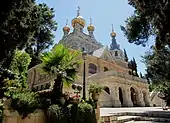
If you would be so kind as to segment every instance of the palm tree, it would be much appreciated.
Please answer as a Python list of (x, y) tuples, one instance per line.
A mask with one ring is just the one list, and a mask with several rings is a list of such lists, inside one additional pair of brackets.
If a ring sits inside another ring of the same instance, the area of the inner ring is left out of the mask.
[(77, 57), (79, 53), (76, 51), (72, 51), (66, 48), (61, 44), (57, 45), (50, 51), (45, 53), (44, 52), (41, 58), (42, 64), (42, 70), (47, 73), (51, 75), (56, 76), (55, 81), (51, 94), (51, 99), (52, 103), (60, 103), (58, 102), (63, 93), (62, 91), (63, 89), (63, 83), (68, 84), (69, 84), (73, 83), (76, 77), (76, 72), (77, 74), (76, 67), (80, 62), (75, 58)]

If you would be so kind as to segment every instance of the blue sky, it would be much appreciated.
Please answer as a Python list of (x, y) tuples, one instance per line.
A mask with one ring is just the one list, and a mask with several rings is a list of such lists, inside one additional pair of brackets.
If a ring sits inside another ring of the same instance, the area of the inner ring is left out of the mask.
[(154, 42), (152, 40), (148, 43), (146, 47), (138, 46), (134, 44), (130, 44), (127, 40), (120, 28), (120, 25), (124, 25), (126, 23), (124, 22), (126, 18), (133, 14), (133, 8), (129, 5), (128, 4), (128, 0), (37, 0), (38, 3), (42, 3), (42, 2), (46, 3), (49, 7), (53, 7), (55, 11), (55, 20), (56, 20), (58, 24), (58, 28), (56, 32), (54, 32), (55, 36), (55, 43), (56, 43), (60, 40), (63, 35), (62, 29), (64, 25), (65, 26), (67, 18), (69, 21), (69, 25), (71, 29), (72, 32), (71, 21), (75, 16), (76, 18), (76, 11), (78, 6), (80, 6), (81, 10), (80, 9), (80, 14), (86, 21), (86, 26), (83, 31), (87, 33), (87, 25), (89, 24), (89, 20), (90, 16), (92, 18), (92, 22), (95, 27), (95, 29), (94, 34), (96, 39), (104, 45), (108, 45), (109, 46), (111, 42), (110, 31), (111, 33), (111, 25), (113, 24), (115, 32), (117, 33), (117, 43), (120, 44), (121, 49), (125, 48), (127, 52), (129, 59), (135, 58), (138, 65), (138, 71), (144, 73), (145, 73), (145, 66), (141, 61), (141, 55), (145, 55), (144, 54), (149, 48), (151, 43), (150, 42)]

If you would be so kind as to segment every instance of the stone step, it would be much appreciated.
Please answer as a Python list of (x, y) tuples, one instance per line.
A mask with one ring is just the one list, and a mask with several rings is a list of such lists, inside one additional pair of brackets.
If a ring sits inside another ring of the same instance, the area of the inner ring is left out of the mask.
[(165, 122), (166, 122), (170, 123), (170, 117), (169, 119), (167, 118), (162, 118), (158, 117), (160, 118), (153, 117), (149, 117), (135, 116), (120, 116), (116, 119), (118, 119), (118, 123), (123, 123), (131, 121), (136, 121), (134, 122), (139, 121), (147, 121), (158, 122), (162, 122), (160, 123)]
[(136, 121), (132, 120), (134, 121), (123, 122), (126, 123), (167, 123), (165, 122), (159, 122), (147, 121)]
[(139, 118), (139, 116), (120, 116), (117, 118), (118, 122), (118, 123), (122, 123), (134, 120), (135, 119)]
[(141, 112), (143, 113), (139, 112), (138, 113), (132, 112), (124, 112), (120, 113), (111, 113), (111, 115), (118, 116), (138, 116), (151, 117), (164, 118), (170, 118), (170, 112)]

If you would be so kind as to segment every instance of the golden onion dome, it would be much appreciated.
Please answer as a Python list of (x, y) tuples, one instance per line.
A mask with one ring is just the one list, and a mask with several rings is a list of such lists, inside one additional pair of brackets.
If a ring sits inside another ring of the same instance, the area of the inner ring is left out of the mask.
[(94, 31), (95, 27), (93, 25), (89, 25), (87, 28), (88, 31)]
[(112, 31), (110, 35), (112, 37), (116, 37), (116, 32), (114, 32), (113, 23), (112, 25)]
[(67, 24), (64, 28), (63, 26), (63, 31), (65, 31), (69, 32), (70, 30), (70, 28)]
[(113, 31), (110, 35), (112, 36), (110, 37), (116, 37), (116, 33), (114, 32)]
[(86, 22), (85, 21), (83, 18), (84, 17), (78, 16), (72, 20), (72, 26), (74, 27), (76, 23), (78, 23), (82, 26), (84, 27)]

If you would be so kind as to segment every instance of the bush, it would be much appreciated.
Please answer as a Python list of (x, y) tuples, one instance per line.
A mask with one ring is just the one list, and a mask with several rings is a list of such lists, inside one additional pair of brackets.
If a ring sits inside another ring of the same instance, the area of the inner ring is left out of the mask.
[(68, 123), (75, 123), (75, 120), (77, 120), (77, 123), (95, 123), (97, 122), (95, 116), (95, 112), (92, 106), (92, 105), (89, 104), (85, 102), (78, 104), (78, 106), (76, 105), (72, 105), (70, 109), (71, 119), (72, 120)]
[(83, 103), (81, 103), (77, 105), (69, 105), (66, 107), (60, 107), (57, 105), (52, 105), (48, 108), (47, 113), (47, 121), (51, 123), (75, 123), (77, 119), (77, 123), (97, 123), (97, 120), (95, 118), (95, 112), (92, 106), (89, 104), (85, 102)]
[(13, 110), (17, 110), (21, 116), (22, 114), (23, 116), (23, 118), (27, 116), (29, 114), (34, 112), (39, 106), (38, 95), (36, 93), (28, 91), (29, 90), (26, 90), (22, 91), (12, 91), (14, 92), (10, 94), (11, 96), (11, 107)]
[(60, 107), (57, 105), (52, 105), (48, 108), (47, 113), (47, 119), (49, 120), (46, 120), (50, 123), (70, 123), (68, 121), (68, 117), (66, 117), (70, 114), (68, 113), (70, 112), (64, 113), (64, 108)]
[(90, 84), (89, 87), (89, 93), (93, 93), (91, 94), (96, 93), (101, 93), (104, 88), (104, 87), (96, 83), (97, 84)]
[(4, 103), (0, 102), (0, 123), (2, 123), (3, 113), (3, 104)]
[(92, 106), (92, 105), (89, 104), (85, 102), (84, 103), (80, 103), (78, 106), (78, 114), (77, 118), (78, 116), (77, 120), (78, 118), (78, 123), (96, 123), (95, 114), (95, 112)]

